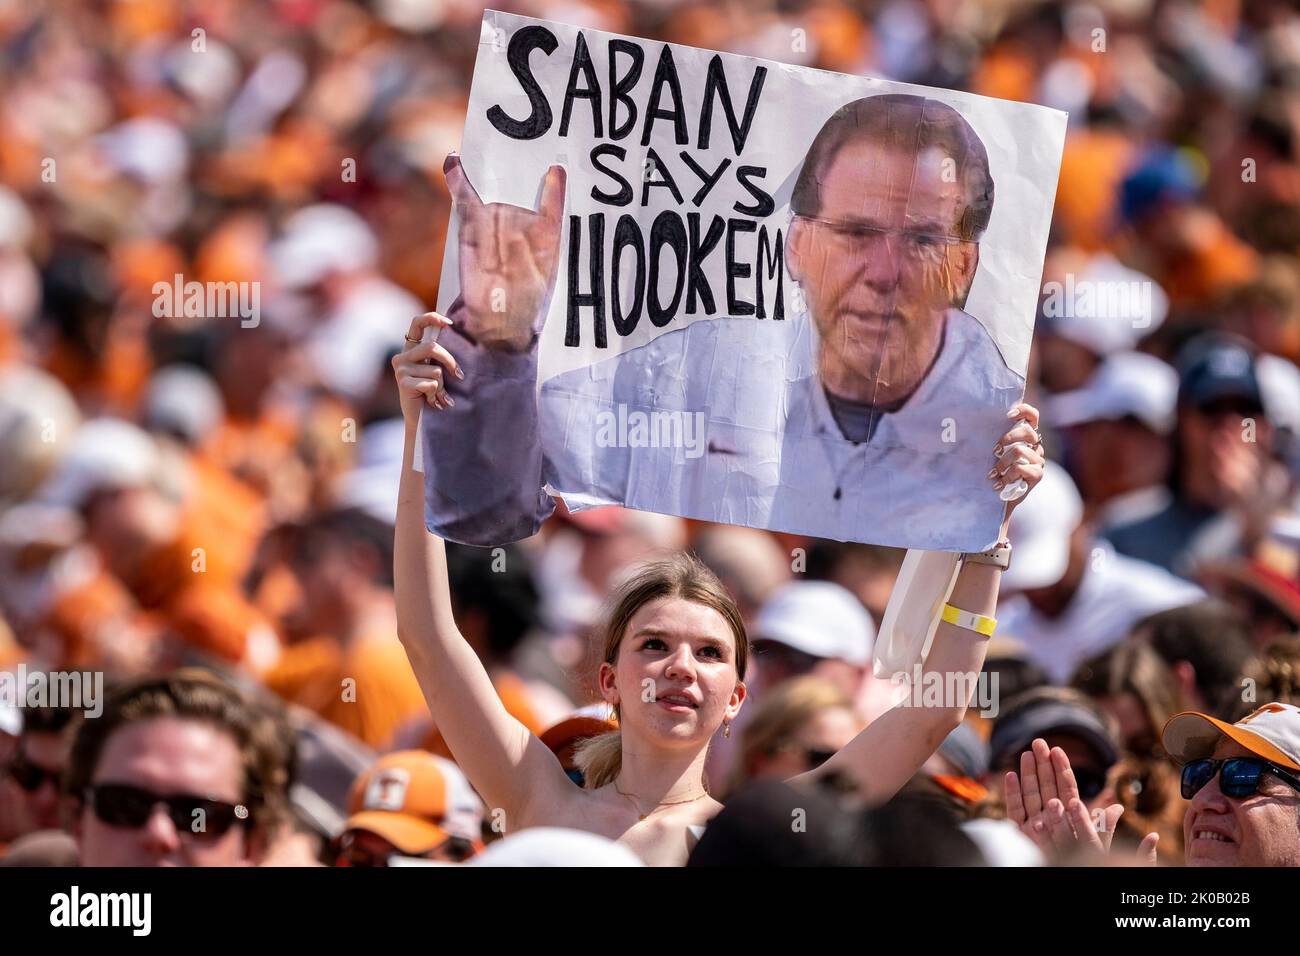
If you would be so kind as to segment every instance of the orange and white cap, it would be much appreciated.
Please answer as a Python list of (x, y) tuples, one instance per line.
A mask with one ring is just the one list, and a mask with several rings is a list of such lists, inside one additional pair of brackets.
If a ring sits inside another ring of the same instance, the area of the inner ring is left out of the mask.
[(454, 763), (421, 750), (406, 750), (385, 755), (356, 780), (349, 796), (349, 815), (344, 830), (365, 830), (386, 839), (406, 855), (419, 856), (437, 847), (451, 837), (461, 837), (478, 845), (482, 835), (483, 805), (464, 775)]
[(1177, 714), (1166, 723), (1162, 734), (1165, 750), (1181, 764), (1200, 758), (1210, 757), (1219, 741), (1225, 737), (1232, 740), (1252, 753), (1292, 770), (1300, 771), (1300, 708), (1290, 704), (1267, 703), (1232, 725), (1202, 713), (1188, 712)]

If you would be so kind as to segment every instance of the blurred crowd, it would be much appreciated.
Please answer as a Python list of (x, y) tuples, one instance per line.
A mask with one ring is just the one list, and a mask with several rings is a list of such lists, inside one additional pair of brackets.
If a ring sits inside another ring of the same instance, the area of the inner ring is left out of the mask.
[[(460, 0), (76, 0), (47, 4), (0, 1), (0, 636), (0, 670), (103, 672), (108, 682), (102, 714), (90, 720), (68, 707), (0, 707), (0, 862), (332, 864), (630, 862), (628, 851), (592, 836), (544, 830), (507, 836), (449, 758), (396, 636), (391, 542), (404, 433), (389, 365), (413, 316), (434, 306), (450, 205), (441, 162), (459, 144), (483, 7)], [(1233, 723), (1266, 703), (1300, 704), (1300, 17), (1289, 0), (567, 0), (497, 3), (493, 7), (610, 31), (1053, 106), (1071, 114), (1026, 397), (1041, 409), (1052, 467), (1017, 516), (987, 673), (997, 681), (996, 707), (975, 711), (890, 805), (850, 812), (852, 793), (795, 794), (782, 780), (817, 765), (899, 698), (899, 686), (871, 673), (872, 643), (902, 557), (899, 552), (611, 509), (556, 515), (535, 538), (497, 550), (447, 547), (457, 621), (510, 711), (578, 777), (573, 744), (611, 726), (592, 684), (597, 652), (590, 639), (606, 595), (637, 562), (666, 549), (694, 549), (736, 597), (755, 647), (752, 701), (710, 755), (711, 788), (728, 806), (699, 847), (700, 862), (1048, 863), (1052, 854), (1008, 821), (1003, 777), (1038, 738), (1065, 751), (1088, 807), (1121, 806), (1116, 847), (1158, 831), (1161, 863), (1182, 864), (1186, 801), (1161, 729), (1173, 714), (1194, 709)], [(232, 289), (223, 314), (186, 306), (188, 281)], [(806, 840), (788, 840), (790, 808), (833, 804)]]

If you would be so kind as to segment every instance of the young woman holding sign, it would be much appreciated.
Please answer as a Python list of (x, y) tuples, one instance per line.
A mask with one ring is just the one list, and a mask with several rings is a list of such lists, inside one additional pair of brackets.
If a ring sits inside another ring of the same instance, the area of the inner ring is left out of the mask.
[[(424, 336), (425, 330), (450, 328), (453, 321), (434, 312), (414, 318), (407, 336), (409, 348), (392, 359), (407, 431), (396, 530), (395, 579), (399, 633), (438, 727), (459, 764), (491, 809), (504, 811), (505, 832), (533, 826), (567, 827), (596, 833), (625, 844), (651, 865), (683, 865), (694, 843), (690, 829), (707, 823), (722, 807), (706, 790), (703, 770), (710, 740), (736, 717), (744, 703), (748, 642), (738, 609), (715, 577), (700, 562), (682, 554), (647, 566), (614, 595), (604, 634), (604, 653), (597, 677), (601, 695), (618, 711), (620, 730), (590, 743), (581, 758), (586, 770), (586, 789), (576, 788), (551, 752), (505, 711), (482, 665), (459, 631), (453, 616), (443, 540), (425, 530), (423, 476), (412, 467), (420, 414), (453, 406), (443, 375), (454, 375), (463, 394), (474, 388), (449, 350)], [(457, 162), (448, 162), (448, 176), (461, 218), (461, 271), (477, 272), (472, 283), (462, 282), (461, 332), (477, 339), (527, 342), (554, 266), (564, 182), (562, 174), (546, 177), (539, 212), (478, 202)], [(832, 774), (849, 777), (869, 802), (884, 802), (911, 778), (962, 718), (967, 701), (945, 701), (945, 707), (893, 708), (817, 769), (797, 777), (805, 781)], [(967, 560), (959, 574), (924, 666), (931, 672), (977, 674), (982, 668), (1004, 553)], [(1012, 425), (993, 452), (989, 482), (998, 489), (1022, 480), (1032, 488), (1043, 475), (1037, 410), (1021, 402), (1007, 413)], [(489, 307), (491, 289), (509, 288), (508, 301), (529, 303), (516, 318)]]

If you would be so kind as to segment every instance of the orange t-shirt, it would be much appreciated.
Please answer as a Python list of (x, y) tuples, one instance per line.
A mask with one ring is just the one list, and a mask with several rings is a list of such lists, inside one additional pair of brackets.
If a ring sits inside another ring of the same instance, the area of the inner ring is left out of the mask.
[(400, 726), (427, 712), (427, 706), (403, 648), (395, 635), (371, 635), (344, 649), (330, 638), (314, 639), (287, 647), (280, 660), (264, 677), (265, 684), (284, 699), (313, 711), (374, 748), (382, 750), (388, 746)]

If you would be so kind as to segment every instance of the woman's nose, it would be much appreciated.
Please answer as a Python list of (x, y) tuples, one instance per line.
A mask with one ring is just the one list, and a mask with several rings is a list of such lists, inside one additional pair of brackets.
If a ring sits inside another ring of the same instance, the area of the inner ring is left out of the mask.
[(681, 677), (693, 675), (693, 657), (689, 648), (684, 645), (668, 658), (665, 673), (666, 677)]

